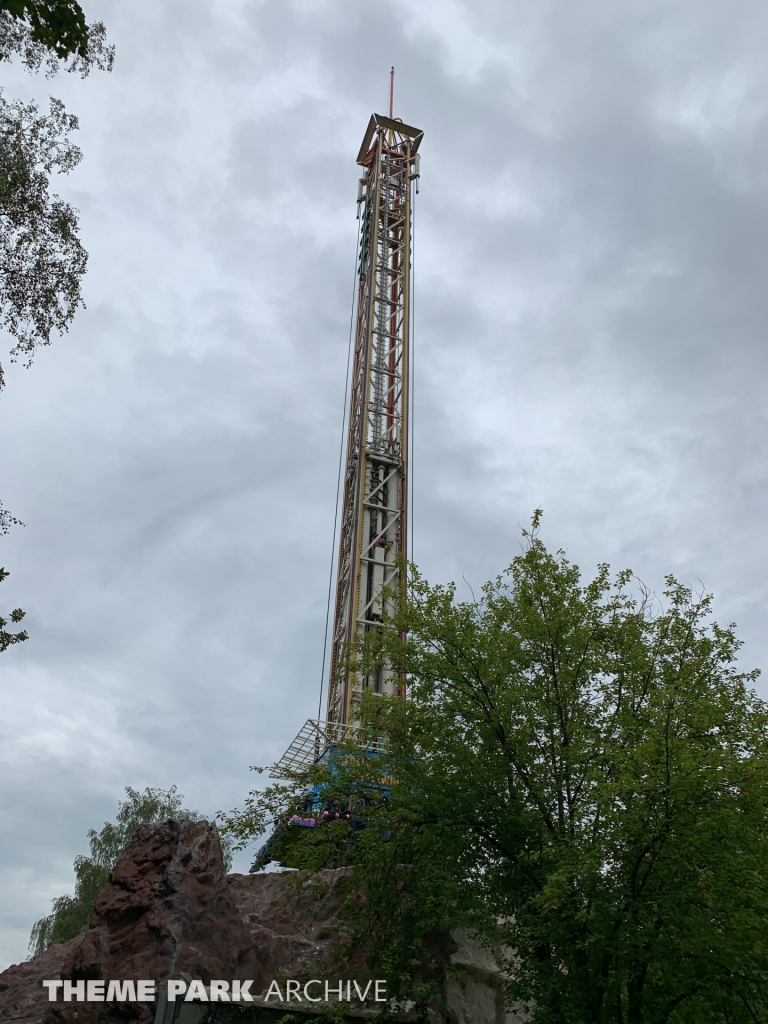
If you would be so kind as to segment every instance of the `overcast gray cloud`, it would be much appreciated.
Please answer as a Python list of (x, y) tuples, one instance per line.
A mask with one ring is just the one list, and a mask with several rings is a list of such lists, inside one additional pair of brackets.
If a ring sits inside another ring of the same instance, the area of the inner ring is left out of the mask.
[(247, 766), (276, 759), (317, 704), (356, 232), (354, 158), (371, 111), (385, 109), (390, 64), (397, 65), (397, 114), (426, 130), (416, 228), (415, 556), (430, 579), (466, 578), (474, 587), (509, 563), (533, 507), (545, 508), (544, 537), (590, 571), (600, 559), (631, 568), (658, 591), (668, 570), (716, 592), (718, 617), (739, 622), (746, 665), (768, 663), (763, 624), (766, 592), (768, 237), (768, 7), (750, 0), (621, 2), (610, 0), (418, 0), (239, 0), (87, 0), (88, 16), (103, 18), (118, 49), (114, 74), (46, 82), (5, 67), (8, 95), (60, 95), (81, 118), (82, 165), (58, 189), (82, 211), (82, 236), (91, 256), (84, 310), (68, 335), (40, 354), (32, 370), (12, 367), (0, 406), (0, 498), (27, 525), (0, 539), (0, 560), (13, 574), (0, 590), (0, 608), (26, 607), (31, 640), (1, 656), (0, 759), (2, 775), (0, 964), (23, 959), (31, 923), (72, 883), (71, 861), (85, 846), (85, 831), (112, 816), (124, 786), (179, 785), (190, 805), (212, 813), (239, 803), (251, 782)]

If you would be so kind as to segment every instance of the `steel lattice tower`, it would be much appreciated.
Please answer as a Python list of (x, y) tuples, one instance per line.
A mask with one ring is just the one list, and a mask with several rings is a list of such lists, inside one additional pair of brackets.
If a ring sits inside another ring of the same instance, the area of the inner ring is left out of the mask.
[(393, 670), (379, 671), (375, 678), (342, 670), (348, 654), (358, 636), (377, 628), (384, 615), (392, 613), (391, 598), (382, 598), (383, 589), (397, 593), (404, 583), (397, 559), (407, 555), (408, 460), (412, 182), (417, 173), (416, 156), (422, 133), (389, 118), (372, 115), (357, 161), (364, 167), (359, 196), (362, 221), (358, 266), (355, 342), (350, 403), (327, 720), (340, 726), (354, 722), (356, 702), (366, 687), (389, 695), (404, 689)]
[(383, 618), (393, 612), (393, 602), (405, 584), (399, 561), (408, 555), (408, 474), (413, 182), (418, 179), (418, 149), (424, 133), (391, 117), (373, 114), (356, 161), (363, 168), (358, 198), (361, 227), (357, 266), (357, 289), (353, 315), (355, 328), (350, 395), (347, 414), (346, 455), (326, 723), (310, 719), (272, 773), (275, 777), (311, 762), (330, 745), (341, 741), (355, 728), (356, 706), (367, 688), (382, 694), (405, 694), (405, 684), (394, 669), (386, 668), (371, 676), (345, 668), (358, 638), (379, 627)]

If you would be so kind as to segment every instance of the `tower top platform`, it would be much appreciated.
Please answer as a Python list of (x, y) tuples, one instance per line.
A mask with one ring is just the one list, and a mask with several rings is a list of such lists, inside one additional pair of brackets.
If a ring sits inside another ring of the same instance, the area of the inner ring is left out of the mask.
[(357, 158), (357, 163), (363, 166), (377, 128), (381, 128), (394, 131), (405, 137), (412, 139), (411, 152), (412, 156), (416, 154), (424, 134), (423, 130), (407, 125), (401, 121), (387, 116), (373, 113), (371, 117)]

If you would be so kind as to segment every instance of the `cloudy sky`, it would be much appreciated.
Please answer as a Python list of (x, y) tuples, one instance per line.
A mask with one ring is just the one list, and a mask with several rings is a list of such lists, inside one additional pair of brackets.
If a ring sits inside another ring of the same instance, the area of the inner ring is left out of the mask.
[(588, 572), (600, 560), (631, 569), (658, 591), (667, 571), (715, 593), (718, 617), (739, 623), (746, 666), (766, 664), (768, 376), (768, 6), (755, 0), (194, 0), (83, 0), (88, 16), (105, 20), (118, 54), (113, 74), (45, 81), (8, 66), (1, 72), (7, 96), (60, 96), (80, 118), (84, 162), (56, 188), (81, 211), (82, 238), (90, 254), (85, 310), (30, 370), (12, 366), (0, 405), (0, 499), (25, 525), (0, 540), (0, 561), (13, 573), (0, 592), (0, 608), (25, 607), (31, 640), (2, 654), (0, 717), (0, 967), (24, 958), (31, 925), (55, 896), (71, 890), (73, 857), (86, 851), (85, 831), (112, 817), (125, 786), (179, 786), (189, 805), (211, 814), (239, 803), (253, 780), (247, 767), (275, 760), (317, 705), (356, 233), (357, 150), (371, 111), (385, 109), (390, 64), (397, 67), (396, 114), (425, 131), (416, 223), (415, 557), (430, 578), (478, 585), (511, 561), (533, 507), (544, 507), (544, 541), (564, 548)]

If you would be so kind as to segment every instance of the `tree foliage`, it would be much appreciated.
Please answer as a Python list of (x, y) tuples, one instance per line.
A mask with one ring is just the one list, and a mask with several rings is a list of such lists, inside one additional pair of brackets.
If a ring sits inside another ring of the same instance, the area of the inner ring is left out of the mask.
[(63, 59), (73, 54), (84, 55), (88, 53), (89, 43), (89, 30), (83, 10), (77, 0), (0, 0), (0, 9), (7, 17), (24, 25), (35, 42), (53, 52), (59, 58)]
[[(11, 351), (12, 360), (21, 356), (29, 366), (38, 345), (49, 345), (53, 331), (65, 333), (82, 303), (81, 287), (88, 256), (79, 239), (77, 210), (48, 191), (52, 173), (69, 173), (82, 159), (81, 151), (70, 141), (70, 134), (79, 127), (77, 118), (67, 113), (62, 102), (51, 97), (49, 112), (42, 114), (34, 102), (7, 101), (0, 90), (0, 323), (16, 341)], [(72, 0), (0, 0), (0, 61), (20, 56), (25, 67), (34, 73), (44, 67), (49, 78), (62, 66), (85, 77), (95, 67), (109, 71), (112, 67), (115, 49), (107, 44), (103, 23), (87, 25), (81, 6)], [(4, 382), (0, 366), (0, 389)]]
[(37, 71), (44, 65), (49, 78), (63, 65), (70, 72), (76, 72), (85, 77), (93, 67), (103, 70), (111, 70), (114, 58), (114, 48), (106, 44), (106, 32), (102, 21), (87, 25), (83, 10), (75, 0), (0, 0), (0, 60), (9, 60), (13, 54), (21, 55), (25, 67), (31, 71)]
[[(24, 630), (12, 631), (6, 628), (11, 624), (16, 625), (20, 623), (25, 616), (25, 612), (20, 608), (16, 608), (9, 613), (8, 618), (0, 616), (0, 653), (5, 651), (9, 646), (28, 640), (28, 633)], [(8, 571), (0, 566), (0, 584), (10, 575)], [(2, 515), (4, 510), (0, 509), (0, 533), (4, 532)]]
[(35, 103), (7, 102), (0, 91), (0, 306), (3, 327), (17, 340), (11, 356), (22, 356), (29, 364), (37, 346), (50, 344), (52, 330), (65, 331), (81, 303), (81, 281), (87, 265), (87, 254), (78, 237), (77, 212), (68, 204), (48, 193), (49, 176), (55, 170), (67, 173), (81, 160), (81, 152), (69, 139), (70, 133), (78, 128), (77, 118), (67, 114), (61, 101), (51, 98), (49, 112), (41, 115)]
[[(5, 628), (10, 624), (16, 625), (22, 621), (26, 613), (19, 607), (10, 612), (8, 618), (0, 616), (0, 653), (4, 652), (9, 646), (28, 640), (28, 634), (25, 629), (14, 632)], [(16, 518), (7, 510), (3, 508), (0, 501), (0, 536), (7, 533), (11, 525), (24, 525)], [(11, 575), (4, 567), (0, 567), (0, 584)]]
[[(83, 154), (70, 140), (70, 133), (79, 127), (77, 118), (66, 113), (63, 103), (51, 97), (49, 113), (41, 114), (35, 102), (7, 101), (0, 87), (0, 324), (14, 340), (10, 358), (22, 357), (29, 367), (37, 346), (50, 344), (52, 331), (65, 332), (82, 302), (81, 285), (88, 257), (79, 239), (77, 210), (48, 191), (52, 172), (67, 173), (79, 163)], [(0, 63), (19, 55), (28, 71), (36, 72), (43, 68), (50, 78), (62, 67), (86, 77), (93, 67), (111, 71), (115, 49), (107, 44), (104, 23), (87, 24), (83, 10), (75, 0), (0, 0)], [(7, 631), (8, 620), (0, 617), (0, 652), (28, 638), (26, 631)], [(0, 506), (0, 534), (5, 534), (10, 524), (22, 524)], [(19, 623), (26, 613), (19, 608), (10, 613), (10, 622)], [(4, 385), (3, 367), (0, 363), (0, 392)], [(8, 576), (5, 570), (0, 570), (0, 582)]]
[[(183, 797), (174, 786), (169, 790), (147, 787), (142, 793), (126, 786), (126, 799), (120, 802), (115, 822), (107, 822), (99, 832), (91, 829), (88, 833), (90, 851), (88, 856), (77, 856), (74, 862), (75, 882), (74, 894), (55, 898), (52, 902), (52, 913), (38, 920), (33, 927), (30, 938), (30, 956), (38, 955), (54, 944), (63, 942), (87, 930), (97, 897), (108, 881), (110, 872), (126, 849), (140, 824), (175, 819), (203, 820), (199, 812), (183, 808)], [(229, 846), (225, 841), (223, 853), (226, 867), (232, 862)]]
[(387, 750), (375, 756), (350, 747), (287, 787), (252, 793), (244, 810), (228, 816), (228, 828), (241, 844), (264, 829), (271, 815), (285, 819), (310, 784), (321, 787), (325, 800), (348, 805), (352, 820), (295, 832), (290, 862), (314, 868), (341, 858), (351, 865), (349, 906), (359, 942), (389, 971), (390, 982), (406, 991), (433, 931), (465, 922), (512, 953), (506, 961), (509, 1000), (529, 1004), (536, 1024), (738, 1024), (768, 1019), (768, 709), (751, 689), (757, 674), (738, 671), (735, 628), (711, 621), (711, 599), (669, 577), (659, 602), (626, 571), (611, 580), (606, 564), (588, 584), (562, 551), (551, 554), (538, 537), (538, 512), (522, 552), (503, 575), (485, 585), (480, 601), (458, 602), (454, 586), (431, 586), (414, 571), (398, 617), (356, 654), (371, 667), (385, 658), (409, 676), (408, 701), (370, 696), (360, 710), (369, 741), (384, 737)]

